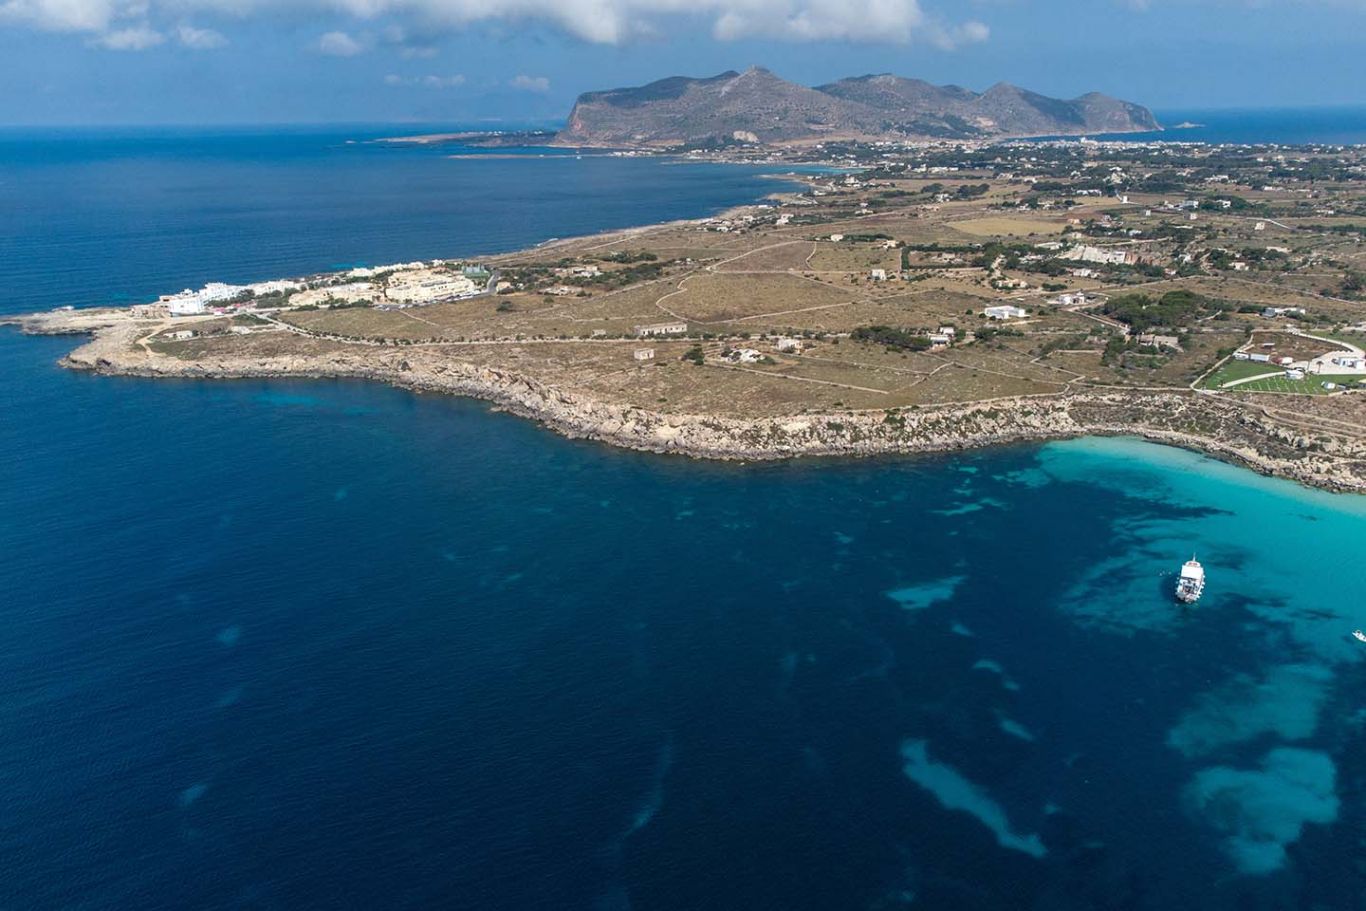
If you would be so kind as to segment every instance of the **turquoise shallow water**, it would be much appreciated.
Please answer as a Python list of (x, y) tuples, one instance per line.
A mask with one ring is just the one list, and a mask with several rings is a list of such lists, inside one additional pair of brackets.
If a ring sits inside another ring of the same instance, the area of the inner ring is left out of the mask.
[[(19, 908), (219, 908), (268, 907), (1079, 909), (1357, 909), (1366, 906), (1366, 648), (1349, 634), (1364, 626), (1366, 499), (1317, 493), (1180, 451), (1129, 440), (1087, 440), (932, 458), (727, 465), (637, 454), (565, 439), (481, 405), (350, 382), (180, 382), (89, 377), (54, 366), (74, 340), (0, 336), (0, 789), (0, 906)], [(1176, 569), (1195, 550), (1210, 572), (1209, 590), (1195, 611), (1179, 610), (1170, 595)], [(254, 241), (207, 263), (263, 262)], [(70, 235), (62, 214), (43, 223), (59, 236)]]

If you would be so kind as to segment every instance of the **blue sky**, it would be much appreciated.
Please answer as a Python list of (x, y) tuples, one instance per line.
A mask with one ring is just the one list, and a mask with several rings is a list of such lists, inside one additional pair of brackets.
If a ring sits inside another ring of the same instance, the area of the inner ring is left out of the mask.
[(561, 120), (579, 91), (645, 82), (669, 74), (705, 75), (759, 64), (808, 85), (862, 73), (889, 72), (982, 89), (1001, 79), (1061, 97), (1098, 89), (1161, 109), (1366, 104), (1366, 0), (799, 0), (0, 0), (0, 123), (27, 124), (393, 121), (518, 123)]

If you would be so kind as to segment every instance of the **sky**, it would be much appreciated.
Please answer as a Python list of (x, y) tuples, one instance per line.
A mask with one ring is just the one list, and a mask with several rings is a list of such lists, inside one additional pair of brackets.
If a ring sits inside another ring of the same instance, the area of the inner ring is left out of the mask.
[(1061, 98), (1098, 90), (1164, 111), (1366, 104), (1366, 0), (603, 0), (0, 0), (0, 124), (27, 125), (396, 122), (499, 126), (550, 125), (563, 120), (579, 92), (642, 83), (674, 74), (702, 76), (759, 65), (797, 82), (815, 85), (846, 76), (888, 72), (981, 90), (1003, 80)]

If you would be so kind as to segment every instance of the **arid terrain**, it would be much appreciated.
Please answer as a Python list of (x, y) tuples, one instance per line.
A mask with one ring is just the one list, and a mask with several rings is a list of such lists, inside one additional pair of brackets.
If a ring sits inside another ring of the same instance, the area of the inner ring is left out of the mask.
[(1063, 142), (1040, 144), (830, 147), (799, 154), (842, 169), (797, 178), (805, 188), (713, 218), (566, 240), (479, 261), (454, 260), (313, 276), (221, 297), (186, 315), (169, 315), (173, 304), (36, 314), (16, 320), (27, 332), (94, 333), (66, 361), (71, 367), (146, 376), (362, 376), (414, 388), (479, 396), (568, 432), (644, 449), (733, 458), (924, 451), (1088, 434), (1136, 434), (1207, 451), (1269, 472), (1336, 489), (1366, 489), (1366, 296), (1366, 197), (1360, 152)]

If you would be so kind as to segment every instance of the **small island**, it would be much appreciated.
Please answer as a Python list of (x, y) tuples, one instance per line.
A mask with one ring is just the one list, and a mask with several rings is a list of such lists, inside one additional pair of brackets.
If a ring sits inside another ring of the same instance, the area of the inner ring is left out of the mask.
[(91, 333), (63, 362), (70, 367), (117, 375), (193, 377), (359, 377), (421, 391), (478, 397), (567, 434), (636, 449), (724, 459), (929, 452), (1088, 435), (1134, 435), (1202, 451), (1271, 474), (1334, 490), (1366, 491), (1366, 201), (1361, 150), (1219, 147), (1185, 144), (1082, 142), (834, 142), (798, 147), (697, 149), (674, 153), (685, 159), (767, 161), (777, 173), (800, 163), (824, 170), (784, 176), (796, 188), (711, 218), (611, 232), (489, 257), (405, 263), (237, 285), (215, 284), (126, 308), (57, 311), (12, 318), (26, 333)]

